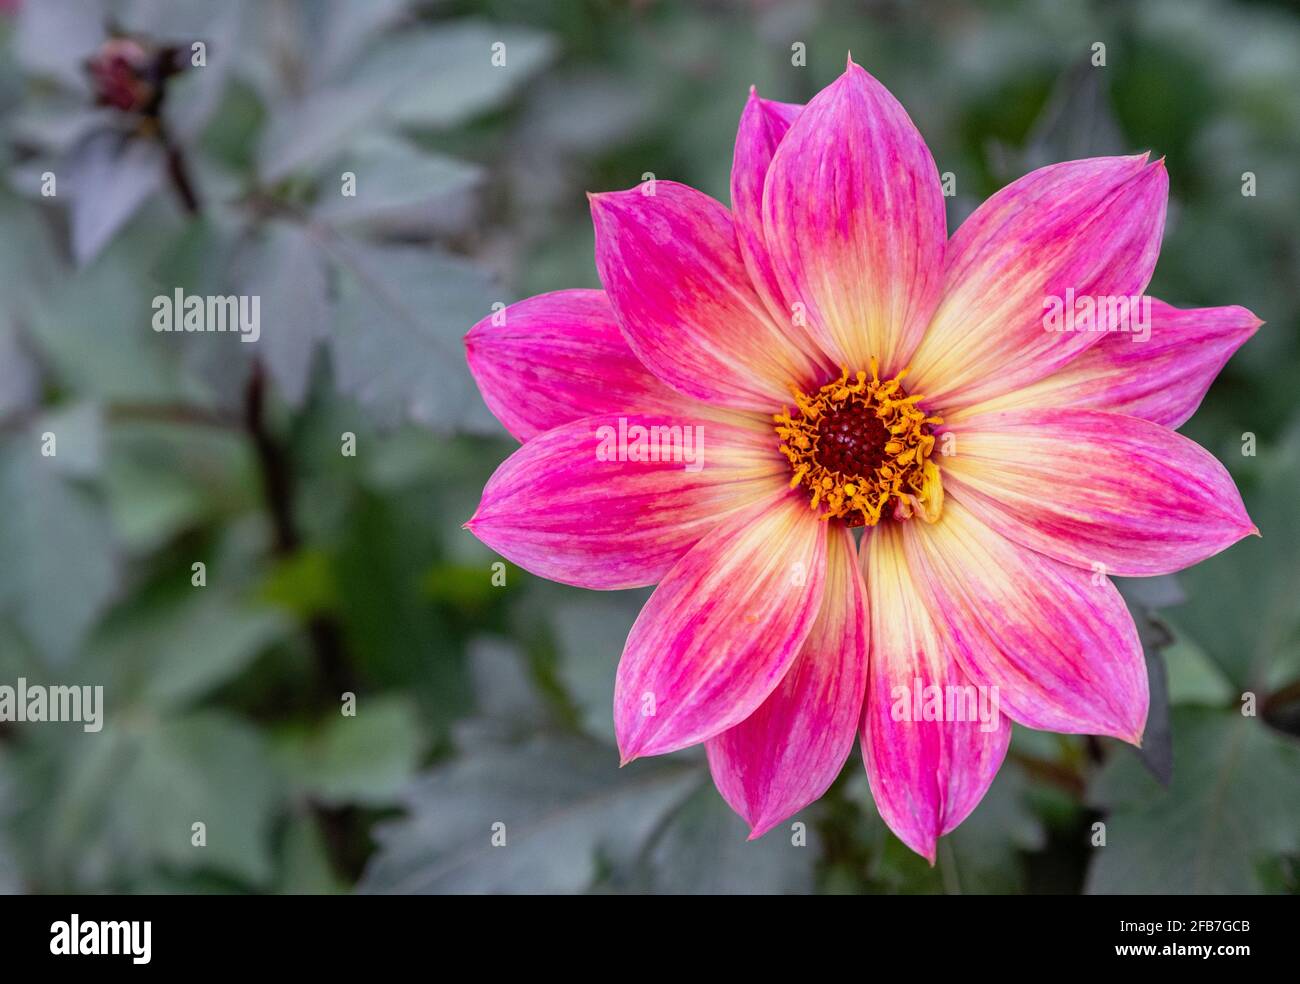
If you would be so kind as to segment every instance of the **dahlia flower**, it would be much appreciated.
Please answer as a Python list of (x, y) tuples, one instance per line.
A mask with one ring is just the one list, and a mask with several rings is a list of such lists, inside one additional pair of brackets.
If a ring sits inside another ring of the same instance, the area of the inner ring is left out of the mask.
[(1227, 359), (1261, 324), (1243, 307), (1180, 310), (1144, 296), (1163, 236), (1168, 177), (1147, 155), (1067, 161), (1026, 174), (984, 202), (949, 238), (940, 178), (927, 145), (897, 99), (853, 62), (804, 107), (749, 96), (740, 119), (731, 178), (731, 209), (687, 186), (664, 180), (590, 197), (601, 290), (565, 290), (526, 299), (476, 324), (465, 338), (469, 364), (487, 405), (522, 446), (495, 471), (467, 528), (492, 549), (537, 576), (597, 590), (658, 585), (630, 630), (613, 693), (617, 740), (624, 762), (704, 743), (716, 788), (758, 836), (819, 797), (838, 775), (858, 735), (873, 796), (883, 820), (912, 849), (934, 862), (937, 842), (977, 806), (1007, 753), (1011, 720), (1033, 729), (1112, 736), (1138, 745), (1148, 713), (1148, 679), (1135, 625), (1110, 576), (1164, 575), (1207, 558), (1255, 530), (1229, 474), (1208, 452), (1178, 433)]

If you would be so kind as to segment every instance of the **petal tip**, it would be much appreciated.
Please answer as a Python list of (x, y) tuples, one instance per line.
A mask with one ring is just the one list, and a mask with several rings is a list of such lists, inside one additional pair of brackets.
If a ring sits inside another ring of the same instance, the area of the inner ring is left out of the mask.
[(750, 831), (746, 839), (748, 843), (757, 840), (764, 836), (782, 821), (783, 817), (761, 817), (752, 820), (748, 817), (743, 818), (750, 827)]
[(1146, 717), (1144, 712), (1142, 721), (1135, 725), (1118, 724), (1103, 734), (1116, 739), (1132, 746), (1136, 749), (1142, 749), (1146, 723)]
[(936, 828), (928, 828), (928, 825), (912, 825), (904, 832), (894, 826), (889, 819), (885, 819), (887, 824), (898, 839), (910, 850), (927, 860), (931, 867), (935, 865), (937, 857), (937, 846), (938, 840), (941, 835)]
[(462, 337), (462, 342), (467, 364), (473, 369), (486, 354), (484, 346), (486, 330), (483, 322), (478, 322)]
[(907, 845), (926, 860), (931, 868), (935, 867), (937, 859), (937, 838), (931, 838), (927, 842), (921, 849), (913, 845)]
[(623, 722), (618, 717), (616, 711), (615, 726), (616, 736), (615, 734), (616, 745), (619, 755), (619, 769), (625, 767), (640, 757), (644, 751), (644, 736), (626, 733)]
[[(631, 196), (644, 197), (640, 184), (620, 190), (597, 192), (585, 192), (593, 218), (597, 217), (608, 219), (611, 213), (616, 212), (624, 202), (632, 200)], [(671, 183), (662, 179), (657, 182), (661, 188)]]

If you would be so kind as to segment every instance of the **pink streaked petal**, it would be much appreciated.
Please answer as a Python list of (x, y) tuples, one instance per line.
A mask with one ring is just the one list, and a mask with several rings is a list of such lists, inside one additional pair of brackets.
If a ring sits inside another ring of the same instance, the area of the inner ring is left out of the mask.
[(867, 614), (865, 592), (856, 558), (856, 547), (850, 531), (842, 526), (828, 530), (826, 581), (820, 610), (795, 662), (763, 704), (743, 721), (707, 742), (708, 759), (716, 786), (732, 808), (750, 824), (752, 840), (820, 797), (835, 779), (850, 752), (861, 712), (867, 669)]
[(600, 414), (635, 411), (686, 414), (696, 402), (667, 386), (644, 367), (627, 346), (604, 291), (576, 289), (543, 294), (513, 304), (477, 323), (465, 337), (468, 364), (486, 404), (512, 435), (522, 442), (558, 425)]
[[(604, 415), (568, 423), (533, 438), (499, 466), (485, 487), (479, 509), (466, 525), (483, 543), (530, 572), (555, 581), (595, 589), (618, 589), (654, 584), (723, 517), (738, 509), (750, 513), (755, 503), (784, 494), (789, 467), (772, 449), (771, 431), (764, 422), (704, 406), (695, 417), (650, 414)], [(630, 460), (645, 443), (634, 428), (676, 427), (681, 435), (679, 458), (660, 452), (661, 461)], [(619, 460), (619, 433), (626, 433), (624, 460)], [(703, 434), (702, 458), (695, 438)]]
[(1167, 201), (1168, 178), (1162, 161), (1148, 165), (1146, 155), (1133, 157), (1095, 158), (1053, 165), (1031, 172), (988, 199), (962, 224), (948, 245), (943, 299), (913, 360), (909, 391), (924, 394), (927, 407), (944, 413), (1018, 389), (1055, 372), (1101, 338), (1100, 332), (1060, 332), (1044, 330), (1047, 298), (1096, 296), (1137, 297), (1144, 292), (1158, 257)]
[(1139, 418), (1093, 410), (1038, 408), (987, 414), (960, 421), (951, 428), (953, 454), (940, 458), (946, 493), (956, 497), (989, 526), (1018, 543), (1075, 566), (1121, 576), (1144, 576), (1171, 573), (1203, 560), (1256, 531), (1230, 475), (1217, 460), (1197, 444), (1167, 428)]
[[(861, 723), (862, 748), (873, 797), (883, 819), (904, 843), (934, 864), (937, 839), (957, 827), (982, 799), (1005, 757), (1010, 737), (1010, 722), (1000, 711), (990, 690), (981, 696), (957, 664), (952, 644), (937, 630), (926, 601), (913, 576), (899, 523), (885, 523), (868, 532), (863, 539), (862, 562), (868, 588), (871, 630), (869, 683)], [(927, 713), (927, 702), (938, 694), (939, 719)]]
[(1013, 543), (981, 521), (958, 500), (948, 496), (940, 521), (931, 525), (914, 522), (903, 524), (907, 556), (939, 633), (946, 639), (965, 675), (978, 686), (997, 687), (1002, 712), (1027, 727), (1058, 732), (1109, 735), (1139, 745), (1148, 710), (1148, 678), (1135, 625), (1125, 603), (1108, 578), (1075, 568)]
[(590, 196), (595, 231), (597, 268), (629, 346), (650, 370), (678, 391), (720, 406), (769, 412), (789, 401), (789, 387), (794, 382), (806, 388), (826, 374), (795, 327), (777, 325), (753, 287), (742, 259), (731, 215), (721, 203), (685, 185), (663, 180), (626, 191)]
[(614, 706), (616, 734), (623, 760), (670, 752), (704, 741), (737, 725), (754, 713), (781, 681), (799, 653), (820, 608), (825, 580), (826, 526), (809, 511), (806, 496), (791, 492), (772, 501), (762, 510), (752, 509), (727, 517), (670, 571), (645, 605), (631, 631), (617, 672)]
[(841, 366), (864, 370), (874, 356), (887, 376), (902, 368), (918, 344), (940, 297), (947, 222), (938, 171), (926, 144), (899, 102), (862, 68), (851, 62), (844, 74), (809, 102), (780, 143), (768, 172), (763, 202), (765, 238), (783, 297), (789, 305), (801, 304), (810, 334)]
[(998, 410), (1051, 406), (1103, 410), (1142, 418), (1175, 429), (1192, 416), (1214, 379), (1234, 352), (1259, 329), (1262, 322), (1248, 310), (1239, 306), (1180, 310), (1151, 297), (1149, 331), (1109, 332), (1061, 370), (1031, 385), (949, 415), (949, 421)]
[(761, 99), (753, 87), (741, 117), (735, 145), (731, 178), (732, 212), (742, 257), (755, 287), (775, 319), (785, 322), (792, 320), (792, 313), (783, 298), (770, 258), (762, 222), (762, 202), (765, 179), (776, 149), (803, 106)]

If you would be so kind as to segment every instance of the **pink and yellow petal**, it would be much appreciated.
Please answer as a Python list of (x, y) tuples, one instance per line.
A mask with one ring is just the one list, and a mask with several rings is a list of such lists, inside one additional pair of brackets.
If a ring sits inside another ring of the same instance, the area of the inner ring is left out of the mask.
[(600, 414), (636, 411), (686, 414), (699, 405), (666, 385), (646, 369), (627, 346), (604, 291), (577, 289), (543, 294), (510, 305), (478, 322), (465, 337), (468, 364), (485, 402), (510, 433), (522, 442), (561, 424)]
[(703, 407), (704, 413), (691, 417), (647, 413), (591, 417), (565, 424), (533, 438), (502, 463), (486, 485), (479, 508), (466, 526), (487, 546), (531, 573), (563, 583), (597, 589), (617, 589), (653, 585), (724, 517), (738, 510), (747, 515), (760, 503), (786, 491), (788, 466), (771, 448), (770, 431), (762, 421)]
[(1229, 473), (1212, 455), (1184, 436), (1147, 420), (1094, 410), (1039, 408), (991, 413), (955, 423), (943, 442), (953, 452), (940, 459), (947, 494), (958, 499), (987, 525), (1013, 541), (1079, 568), (1122, 576), (1170, 574), (1212, 556), (1255, 530)]
[(805, 319), (809, 333), (836, 362), (853, 370), (866, 368), (874, 356), (887, 377), (903, 367), (921, 339), (941, 294), (947, 222), (938, 171), (923, 139), (899, 102), (860, 66), (850, 63), (844, 74), (809, 102), (778, 146), (767, 175), (763, 201), (764, 236), (782, 295), (795, 316)]
[(817, 358), (793, 327), (775, 323), (752, 285), (740, 251), (732, 218), (726, 207), (701, 192), (675, 182), (660, 180), (623, 192), (590, 196), (596, 239), (596, 266), (626, 339), (642, 363), (674, 389), (706, 402), (737, 409), (769, 412), (788, 400), (790, 384), (808, 385), (823, 374)]
[(903, 842), (934, 864), (937, 840), (960, 824), (982, 799), (1006, 755), (1011, 726), (997, 705), (995, 691), (979, 692), (959, 667), (951, 641), (935, 628), (942, 613), (932, 610), (911, 569), (902, 528), (921, 524), (889, 524), (873, 528), (862, 540), (862, 561), (869, 597), (871, 631), (869, 680), (861, 724), (862, 749), (873, 796), (882, 818)]
[(780, 683), (798, 655), (820, 609), (825, 581), (827, 527), (811, 514), (804, 497), (792, 493), (770, 500), (764, 508), (731, 515), (716, 527), (670, 571), (648, 601), (631, 630), (617, 673), (614, 708), (617, 742), (624, 761), (674, 751), (710, 739), (748, 719)]
[(734, 150), (731, 183), (732, 212), (742, 257), (754, 286), (776, 321), (792, 323), (793, 314), (783, 297), (771, 261), (762, 222), (762, 199), (767, 173), (777, 148), (802, 108), (798, 105), (762, 99), (753, 87), (741, 117)]
[(906, 523), (903, 532), (908, 560), (939, 634), (946, 640), (966, 677), (981, 688), (997, 687), (1002, 713), (1027, 727), (1058, 732), (1109, 735), (1139, 745), (1148, 710), (1148, 677), (1136, 628), (1124, 601), (1107, 577), (1067, 565), (1012, 542), (976, 517), (959, 499), (949, 497), (937, 524)]
[[(1037, 407), (1067, 407), (1101, 410), (1138, 417), (1175, 429), (1192, 416), (1208, 389), (1231, 356), (1263, 323), (1248, 310), (1237, 306), (1180, 310), (1154, 298), (1144, 298), (1138, 313), (1145, 324), (1130, 324), (1128, 331), (1111, 331), (1056, 373), (1025, 387), (949, 415), (948, 422), (993, 411)], [(1149, 306), (1149, 319), (1142, 311)]]
[(727, 803), (750, 824), (752, 840), (820, 797), (836, 778), (850, 752), (859, 721), (866, 682), (868, 630), (865, 590), (857, 563), (856, 546), (849, 530), (841, 526), (828, 529), (826, 577), (820, 610), (796, 660), (766, 700), (743, 721), (708, 741), (707, 751), (714, 782)]
[(928, 408), (945, 413), (1016, 390), (1054, 373), (1102, 338), (1100, 332), (1048, 330), (1053, 304), (1085, 307), (1084, 297), (1138, 297), (1144, 292), (1158, 257), (1167, 201), (1168, 178), (1162, 162), (1148, 164), (1145, 155), (1136, 157), (1094, 158), (1052, 165), (1030, 173), (989, 198), (959, 228), (948, 245), (943, 296), (928, 332), (913, 357), (909, 391), (924, 394)]

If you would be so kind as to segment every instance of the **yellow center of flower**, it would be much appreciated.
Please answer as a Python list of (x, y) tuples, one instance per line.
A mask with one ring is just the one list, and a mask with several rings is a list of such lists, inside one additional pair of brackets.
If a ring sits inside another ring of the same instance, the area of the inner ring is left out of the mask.
[(905, 369), (889, 380), (880, 380), (874, 357), (869, 372), (858, 371), (852, 381), (848, 370), (810, 396), (794, 389), (797, 413), (787, 409), (774, 416), (781, 451), (792, 464), (791, 488), (802, 484), (809, 492), (811, 509), (820, 510), (821, 520), (840, 519), (850, 526), (874, 526), (887, 514), (904, 521), (915, 513), (928, 522), (936, 521), (942, 508), (943, 492), (938, 467), (929, 458), (936, 442), (930, 426), (942, 423), (942, 418), (928, 415), (917, 405), (922, 397), (908, 395), (900, 383), (909, 370)]

